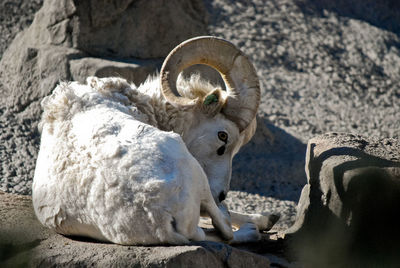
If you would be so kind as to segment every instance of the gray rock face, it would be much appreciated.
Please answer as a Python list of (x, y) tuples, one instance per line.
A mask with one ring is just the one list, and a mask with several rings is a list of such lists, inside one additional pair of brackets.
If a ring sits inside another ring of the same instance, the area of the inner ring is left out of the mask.
[(270, 267), (268, 258), (229, 246), (221, 243), (205, 242), (176, 247), (165, 246), (143, 247), (123, 246), (112, 244), (99, 243), (95, 241), (78, 238), (68, 238), (52, 232), (42, 226), (37, 220), (34, 214), (30, 197), (8, 194), (0, 191), (0, 237), (0, 267), (40, 267), (83, 266), (108, 267), (112, 266), (125, 267), (233, 267)]
[(99, 2), (95, 0), (87, 1), (61, 0), (63, 1), (43, 1), (43, 7), (36, 15), (30, 30), (31, 41), (38, 45), (49, 45), (71, 47), (86, 52), (92, 56), (126, 58), (140, 58), (144, 59), (165, 57), (174, 46), (191, 37), (206, 34), (207, 17), (203, 2), (198, 0), (185, 1), (181, 0), (164, 1), (152, 0), (148, 1), (138, 0), (126, 0), (114, 2)]
[[(104, 56), (104, 55), (116, 57), (134, 57), (143, 59), (164, 57), (179, 43), (191, 37), (206, 34), (206, 15), (203, 1), (199, 0), (127, 0), (115, 2), (101, 1), (92, 0), (90, 1), (75, 1), (76, 11), (79, 18), (79, 26), (72, 22), (73, 34), (75, 34), (74, 28), (77, 27), (76, 36), (73, 41), (74, 46), (93, 55)], [(60, 27), (65, 27), (64, 22), (60, 21)]]
[(319, 267), (346, 265), (357, 265), (361, 267), (371, 267), (375, 264), (379, 267), (390, 267), (400, 261), (400, 256), (398, 255), (400, 236), (398, 210), (400, 206), (400, 142), (394, 139), (383, 139), (379, 140), (367, 139), (357, 135), (331, 133), (315, 137), (310, 140), (307, 147), (306, 168), (308, 183), (303, 189), (299, 203), (297, 216), (295, 224), (287, 232), (294, 240), (295, 250), (299, 255)]
[(9, 45), (16, 35), (18, 33), (22, 30), (27, 27), (32, 23), (35, 13), (39, 10), (42, 5), (43, 0), (33, 0), (29, 1), (25, 0), (26, 1), (1, 1), (0, 4), (0, 59), (5, 49), (9, 46)]
[(85, 58), (74, 59), (69, 61), (72, 80), (85, 83), (87, 76), (107, 77), (116, 76), (123, 77), (129, 81), (135, 81), (135, 84), (138, 85), (144, 82), (149, 74), (153, 72), (161, 66), (161, 60), (145, 60), (117, 61), (108, 59), (89, 57), (83, 57)]

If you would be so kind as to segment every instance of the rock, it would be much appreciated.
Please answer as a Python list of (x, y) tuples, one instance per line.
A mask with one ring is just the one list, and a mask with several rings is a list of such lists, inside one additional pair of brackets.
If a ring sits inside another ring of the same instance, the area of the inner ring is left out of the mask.
[(127, 62), (118, 62), (118, 61), (89, 57), (77, 59), (70, 61), (70, 69), (73, 82), (74, 81), (78, 81), (82, 83), (85, 83), (87, 77), (90, 76), (104, 77), (117, 76), (123, 77), (138, 86), (145, 81), (149, 74), (150, 74), (160, 67), (162, 63), (161, 61), (153, 60), (146, 60)]
[(314, 137), (308, 143), (306, 159), (306, 169), (308, 184), (303, 188), (299, 203), (295, 224), (287, 232), (286, 236), (292, 239), (294, 250), (298, 257), (312, 263), (316, 267), (337, 267), (341, 265), (364, 267), (371, 267), (375, 265), (381, 267), (390, 267), (400, 261), (398, 253), (400, 249), (400, 234), (398, 212), (400, 205), (400, 141), (393, 139), (368, 139), (358, 135), (332, 133)]
[(4, 51), (9, 45), (16, 35), (18, 33), (23, 29), (28, 27), (31, 23), (37, 10), (39, 10), (42, 5), (42, 0), (26, 0), (22, 1), (0, 1), (0, 22), (0, 59)]
[(0, 220), (0, 266), (5, 267), (25, 267), (92, 266), (105, 267), (109, 266), (128, 267), (220, 267), (269, 267), (269, 261), (266, 257), (232, 247), (226, 244), (211, 242), (200, 242), (182, 246), (154, 246), (150, 247), (138, 246), (124, 246), (97, 242), (93, 240), (82, 238), (70, 238), (54, 233), (41, 225), (34, 215), (31, 198), (27, 196), (22, 196), (0, 192), (0, 211), (2, 216)]
[[(70, 80), (69, 67), (69, 58), (82, 54), (77, 50), (70, 48), (49, 45), (37, 47), (31, 46), (32, 41), (24, 39), (25, 35), (19, 34), (4, 54), (0, 64), (0, 74), (5, 92), (2, 93), (6, 96), (0, 103), (3, 107), (7, 107), (9, 112), (18, 113), (25, 111), (27, 109), (33, 109), (32, 113), (36, 114), (40, 113), (41, 109), (38, 105), (41, 99), (49, 94), (59, 81), (66, 81)], [(34, 108), (30, 107), (33, 104)]]
[(58, 46), (71, 47), (88, 53), (93, 56), (127, 58), (156, 58), (165, 57), (171, 49), (181, 42), (191, 37), (206, 34), (207, 17), (203, 2), (198, 0), (185, 1), (181, 0), (164, 1), (152, 0), (148, 1), (138, 0), (125, 0), (111, 3), (107, 2), (63, 0), (59, 2), (49, 1), (44, 1), (43, 6), (36, 15), (28, 33), (25, 33), (36, 46), (49, 44)]
[[(93, 55), (102, 56), (106, 55), (116, 57), (134, 57), (143, 59), (164, 57), (178, 44), (191, 37), (207, 34), (206, 24), (207, 25), (206, 13), (203, 1), (199, 0), (128, 0), (113, 2), (90, 0), (92, 1), (81, 1), (76, 6), (76, 14), (79, 19), (79, 25), (72, 26), (72, 35), (77, 35), (74, 39), (74, 46)], [(79, 28), (75, 32), (75, 26)]]

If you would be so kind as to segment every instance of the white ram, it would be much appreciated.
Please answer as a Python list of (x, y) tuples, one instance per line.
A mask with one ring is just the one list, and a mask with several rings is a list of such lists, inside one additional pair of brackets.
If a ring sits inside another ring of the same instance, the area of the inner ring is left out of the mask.
[[(103, 78), (89, 77), (85, 85), (76, 82), (59, 84), (51, 95), (42, 100), (44, 112), (40, 125), (42, 136), (33, 185), (33, 202), (36, 215), (42, 224), (62, 234), (84, 236), (120, 244), (183, 244), (193, 240), (223, 240), (239, 242), (259, 239), (258, 228), (263, 229), (270, 227), (275, 221), (275, 217), (229, 213), (222, 202), (229, 189), (232, 158), (253, 135), (256, 127), (255, 117), (259, 102), (259, 82), (253, 67), (245, 55), (229, 42), (215, 37), (199, 37), (187, 41), (175, 48), (165, 60), (159, 77), (150, 78), (137, 88), (120, 78)], [(217, 88), (195, 76), (177, 83), (179, 73), (185, 68), (195, 64), (207, 64), (220, 72), (226, 84), (226, 91)], [(198, 225), (200, 214), (210, 216), (215, 227), (222, 238), (204, 232)], [(231, 217), (234, 224), (242, 226), (240, 230), (232, 234)]]

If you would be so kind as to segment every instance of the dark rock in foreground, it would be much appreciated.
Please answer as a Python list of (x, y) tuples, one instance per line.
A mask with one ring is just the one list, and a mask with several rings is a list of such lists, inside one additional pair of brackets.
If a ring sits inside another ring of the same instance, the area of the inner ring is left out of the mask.
[(344, 134), (330, 133), (313, 138), (308, 143), (306, 163), (306, 171), (308, 179), (308, 183), (303, 189), (298, 206), (298, 212), (296, 222), (287, 233), (287, 237), (292, 238), (295, 255), (313, 267), (356, 267), (398, 267), (400, 260), (398, 253), (400, 249), (400, 224), (398, 215), (400, 204), (400, 142), (392, 139), (373, 140), (350, 134)]

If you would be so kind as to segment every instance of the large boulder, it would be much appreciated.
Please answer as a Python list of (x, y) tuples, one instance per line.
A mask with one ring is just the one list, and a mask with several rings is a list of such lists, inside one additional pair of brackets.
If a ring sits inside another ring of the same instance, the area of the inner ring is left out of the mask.
[(43, 0), (24, 0), (22, 1), (0, 1), (0, 58), (2, 57), (3, 53), (10, 44), (15, 37), (18, 32), (25, 28), (29, 27), (33, 20), (35, 13), (41, 8)]
[(287, 232), (286, 236), (291, 240), (296, 257), (305, 260), (314, 267), (340, 267), (345, 264), (349, 267), (397, 267), (400, 260), (398, 253), (400, 249), (399, 209), (400, 205), (400, 142), (394, 139), (373, 139), (351, 134), (330, 133), (313, 138), (308, 143), (306, 159), (306, 170), (308, 183), (304, 186), (298, 206), (296, 222)]
[[(75, 1), (76, 13), (79, 18), (79, 26), (72, 21), (72, 31), (76, 37), (72, 42), (75, 47), (94, 55), (120, 57), (134, 57), (143, 59), (164, 57), (179, 43), (191, 37), (206, 34), (206, 15), (203, 0), (126, 0), (115, 2), (91, 0), (89, 1)], [(64, 27), (64, 22), (59, 20), (60, 27)], [(79, 29), (74, 31), (75, 26)]]

